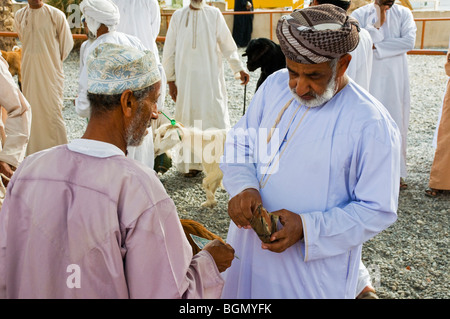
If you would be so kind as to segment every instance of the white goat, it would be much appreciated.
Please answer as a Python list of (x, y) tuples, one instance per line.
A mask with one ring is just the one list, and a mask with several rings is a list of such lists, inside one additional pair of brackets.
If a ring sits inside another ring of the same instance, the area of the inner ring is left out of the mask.
[(195, 159), (201, 159), (203, 170), (206, 176), (203, 180), (202, 185), (205, 191), (207, 200), (201, 204), (204, 207), (213, 207), (218, 203), (215, 199), (215, 193), (217, 189), (221, 184), (223, 174), (219, 166), (220, 158), (223, 154), (225, 138), (227, 133), (227, 129), (210, 129), (203, 131), (197, 128), (190, 127), (188, 128), (179, 124), (173, 125), (168, 123), (161, 125), (155, 132), (154, 147), (155, 157), (166, 152), (175, 146), (180, 143), (184, 154), (193, 152)]

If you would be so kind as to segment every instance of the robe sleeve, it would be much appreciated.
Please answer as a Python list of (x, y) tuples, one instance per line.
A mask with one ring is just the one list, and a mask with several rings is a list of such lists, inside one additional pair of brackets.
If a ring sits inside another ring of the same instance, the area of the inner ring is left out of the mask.
[(216, 36), (218, 40), (218, 44), (222, 53), (224, 57), (228, 62), (233, 73), (236, 73), (245, 70), (244, 66), (239, 56), (236, 44), (221, 12), (217, 8), (217, 32)]
[(207, 251), (202, 251), (193, 257), (191, 247), (184, 233), (173, 202), (168, 198), (159, 202), (150, 209), (142, 214), (132, 227), (128, 229), (126, 241), (125, 272), (127, 280), (130, 298), (220, 298), (224, 282), (211, 255)]
[(373, 43), (378, 43), (383, 41), (384, 37), (383, 32), (375, 27), (374, 25), (378, 19), (375, 8), (372, 6), (366, 6), (368, 7), (363, 7), (356, 10), (351, 13), (351, 16), (358, 20), (360, 27), (365, 29), (370, 35)]
[(318, 211), (300, 214), (303, 223), (304, 239), (300, 244), (304, 261), (308, 261), (335, 256), (344, 253), (368, 240), (392, 224), (397, 218), (397, 203), (399, 194), (400, 164), (400, 133), (394, 125), (390, 130), (383, 121), (379, 120), (365, 128), (360, 139), (355, 145), (354, 156), (350, 165), (356, 166), (357, 183), (351, 191), (351, 202), (341, 207), (334, 207), (326, 211)]
[(74, 43), (72, 34), (69, 25), (63, 12), (59, 10), (55, 11), (56, 29), (58, 37), (60, 52), (60, 56), (62, 62), (67, 58), (71, 51), (73, 47)]
[(176, 40), (177, 35), (178, 31), (178, 10), (174, 12), (174, 13), (170, 22), (166, 35), (162, 59), (162, 63), (166, 74), (166, 78), (168, 82), (176, 80), (175, 67)]
[(15, 167), (17, 167), (24, 157), (30, 133), (31, 117), (30, 107), (28, 102), (15, 83), (14, 80), (8, 70), (8, 63), (0, 56), (0, 105), (4, 107), (7, 112), (8, 116), (5, 124), (5, 128), (7, 137), (4, 143), (3, 148), (0, 152), (0, 160), (9, 164)]
[(416, 32), (416, 25), (412, 13), (408, 10), (403, 10), (401, 17), (402, 20), (401, 23), (400, 37), (396, 38), (392, 38), (384, 39), (380, 41), (376, 41), (376, 38), (372, 37), (376, 49), (373, 53), (380, 59), (382, 59), (395, 56), (404, 54), (413, 49), (415, 44)]

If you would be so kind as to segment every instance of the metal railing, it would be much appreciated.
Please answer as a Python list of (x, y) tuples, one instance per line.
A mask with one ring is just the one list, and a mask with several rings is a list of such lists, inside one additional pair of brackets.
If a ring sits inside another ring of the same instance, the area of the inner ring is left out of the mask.
[(447, 51), (448, 50), (434, 50), (424, 49), (425, 32), (426, 22), (429, 21), (450, 21), (450, 17), (443, 17), (439, 18), (415, 18), (414, 20), (417, 22), (422, 22), (422, 29), (421, 36), (420, 49), (415, 49), (407, 53), (410, 54), (416, 54), (437, 55), (446, 55)]
[[(417, 22), (422, 22), (422, 28), (420, 45), (420, 49), (414, 49), (408, 52), (408, 54), (423, 55), (447, 55), (447, 49), (424, 49), (425, 32), (426, 28), (426, 22), (446, 21), (450, 21), (450, 17), (441, 17), (439, 18), (415, 18), (414, 20)], [(273, 14), (288, 14), (293, 11), (279, 10), (265, 10), (263, 11), (238, 12), (230, 11), (226, 11), (221, 13), (224, 15), (247, 15), (251, 14), (255, 15), (266, 14), (270, 15), (269, 19), (270, 31), (270, 39), (273, 39)], [(0, 31), (0, 37), (18, 37), (18, 33), (14, 32)], [(166, 17), (166, 28), (167, 30), (170, 21), (170, 17), (171, 17), (173, 13), (161, 13), (161, 17)], [(84, 34), (73, 34), (73, 39), (86, 40), (87, 36)], [(161, 42), (165, 42), (165, 36), (158, 36), (156, 41)]]

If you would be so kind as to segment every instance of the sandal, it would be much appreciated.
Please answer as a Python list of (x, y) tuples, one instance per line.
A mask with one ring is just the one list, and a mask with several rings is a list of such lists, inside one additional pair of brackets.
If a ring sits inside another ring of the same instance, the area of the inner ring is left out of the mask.
[(431, 188), (429, 188), (425, 190), (425, 195), (432, 198), (435, 198), (444, 193), (444, 190), (435, 189)]
[(190, 178), (195, 177), (202, 171), (198, 170), (189, 170), (189, 172), (184, 174), (185, 177)]

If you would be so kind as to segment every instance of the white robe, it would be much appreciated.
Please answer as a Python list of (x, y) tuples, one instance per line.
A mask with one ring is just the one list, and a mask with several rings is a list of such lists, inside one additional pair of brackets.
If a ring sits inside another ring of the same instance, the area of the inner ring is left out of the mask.
[[(280, 254), (261, 249), (261, 242), (252, 229), (239, 229), (231, 222), (227, 239), (239, 257), (225, 273), (225, 285), (222, 298), (356, 298), (362, 244), (386, 228), (396, 220), (399, 190), (398, 186), (400, 163), (400, 134), (395, 123), (381, 103), (352, 81), (323, 106), (310, 109), (296, 130), (306, 109), (303, 105), (294, 117), (298, 104), (295, 99), (280, 120), (277, 131), (267, 148), (278, 153), (294, 133), (295, 138), (290, 140), (277, 166), (271, 165), (274, 173), (265, 176), (266, 186), (260, 189), (260, 182), (271, 154), (265, 150), (267, 138), (263, 134), (259, 136), (251, 133), (264, 132), (272, 127), (280, 111), (292, 95), (288, 85), (288, 73), (285, 68), (269, 77), (255, 95), (246, 114), (228, 134), (223, 161), (220, 166), (224, 174), (223, 183), (231, 198), (248, 187), (260, 190), (263, 206), (270, 212), (282, 209), (286, 209), (301, 215), (304, 229), (304, 239)], [(239, 137), (234, 141), (233, 132)]]
[[(80, 49), (80, 70), (78, 95), (75, 101), (76, 112), (82, 117), (90, 118), (90, 104), (87, 95), (87, 80), (88, 76), (86, 63), (88, 55), (99, 45), (102, 43), (113, 43), (133, 47), (142, 50), (148, 50), (137, 37), (120, 32), (113, 31), (102, 35), (94, 40), (88, 40), (83, 43)], [(136, 147), (128, 147), (128, 157), (135, 159), (153, 169), (154, 165), (154, 153), (153, 138), (152, 134), (147, 134), (144, 139), (141, 145)], [(159, 66), (161, 72), (163, 72), (161, 63)], [(154, 53), (152, 49), (148, 49)]]
[(359, 35), (359, 42), (357, 47), (354, 51), (350, 52), (352, 58), (350, 63), (347, 69), (347, 75), (352, 78), (355, 82), (365, 89), (369, 90), (372, 70), (373, 56), (373, 48), (372, 50), (373, 43), (370, 35), (368, 31), (361, 28)]
[[(170, 21), (163, 52), (163, 64), (168, 81), (175, 81), (178, 92), (174, 118), (186, 126), (195, 126), (201, 129), (216, 128), (220, 129), (229, 128), (230, 122), (228, 111), (226, 86), (224, 74), (223, 57), (229, 62), (231, 69), (235, 73), (245, 69), (238, 55), (237, 48), (223, 16), (219, 9), (206, 5), (200, 10), (195, 10), (185, 7), (174, 12)], [(201, 169), (201, 162), (191, 165), (180, 163), (178, 170), (186, 172), (190, 169)]]
[[(155, 0), (111, 0), (116, 4), (119, 9), (120, 15), (120, 22), (116, 29), (116, 31), (122, 32), (128, 34), (133, 35), (140, 39), (144, 46), (153, 52), (159, 52), (156, 43), (156, 39), (159, 33), (161, 21), (160, 8), (158, 2)], [(159, 53), (156, 57), (158, 63), (160, 62)]]
[(406, 155), (407, 157), (407, 135), (409, 123), (411, 105), (410, 104), (410, 91), (409, 76), (407, 60), (407, 52), (414, 48), (416, 33), (416, 25), (411, 11), (406, 7), (399, 5), (395, 5), (386, 12), (386, 21), (379, 30), (374, 27), (374, 24), (377, 20), (376, 10), (373, 3), (356, 9), (352, 14), (359, 22), (361, 27), (366, 29), (371, 35), (375, 48), (374, 52), (372, 74), (369, 92), (377, 98), (387, 109), (399, 127), (402, 135), (402, 148), (401, 177), (405, 178), (407, 174)]

